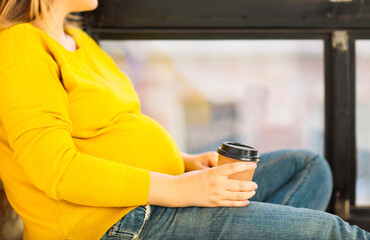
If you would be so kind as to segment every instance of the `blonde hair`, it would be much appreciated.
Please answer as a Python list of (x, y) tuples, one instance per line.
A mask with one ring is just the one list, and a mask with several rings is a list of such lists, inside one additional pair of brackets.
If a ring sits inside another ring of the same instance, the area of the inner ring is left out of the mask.
[[(0, 30), (7, 28), (19, 23), (26, 23), (33, 22), (37, 23), (39, 20), (43, 19), (48, 26), (48, 20), (50, 20), (54, 13), (51, 7), (55, 0), (0, 0)], [(65, 25), (70, 25), (71, 24), (67, 19), (78, 20), (82, 20), (77, 17), (68, 15)]]

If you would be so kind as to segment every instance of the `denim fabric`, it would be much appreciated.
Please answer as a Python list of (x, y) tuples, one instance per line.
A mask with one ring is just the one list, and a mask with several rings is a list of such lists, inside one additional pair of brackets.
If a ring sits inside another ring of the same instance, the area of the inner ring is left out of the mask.
[(254, 180), (259, 186), (256, 194), (248, 206), (239, 208), (235, 207), (205, 208), (196, 207), (180, 208), (170, 208), (155, 206), (140, 206), (129, 213), (107, 231), (101, 240), (136, 239), (202, 239), (302, 239), (370, 239), (370, 234), (356, 226), (351, 226), (336, 216), (319, 210), (325, 210), (328, 203), (332, 188), (332, 179), (330, 169), (326, 161), (316, 154), (301, 150), (286, 150), (263, 154), (256, 170)]
[(129, 239), (133, 239), (137, 238), (141, 231), (149, 216), (150, 210), (150, 205), (140, 206), (131, 211), (127, 214), (119, 221), (110, 228), (105, 234), (102, 239), (116, 240)]
[(277, 204), (321, 210), (325, 210), (329, 202), (332, 191), (332, 177), (330, 168), (326, 160), (321, 157), (317, 154), (304, 150), (282, 150), (268, 153), (262, 155), (253, 179), (259, 186), (254, 197), (251, 200), (255, 201), (273, 203)]

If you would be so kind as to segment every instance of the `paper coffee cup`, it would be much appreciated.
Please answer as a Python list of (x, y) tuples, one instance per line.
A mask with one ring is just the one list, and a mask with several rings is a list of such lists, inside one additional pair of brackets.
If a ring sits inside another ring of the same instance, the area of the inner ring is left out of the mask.
[[(259, 161), (258, 151), (252, 147), (243, 144), (232, 142), (223, 142), (221, 146), (217, 149), (218, 157), (218, 165), (221, 165), (229, 163), (238, 162), (242, 161), (243, 162), (251, 162), (255, 164)], [(229, 178), (234, 179), (246, 181), (252, 181), (255, 169), (241, 172), (230, 175)]]

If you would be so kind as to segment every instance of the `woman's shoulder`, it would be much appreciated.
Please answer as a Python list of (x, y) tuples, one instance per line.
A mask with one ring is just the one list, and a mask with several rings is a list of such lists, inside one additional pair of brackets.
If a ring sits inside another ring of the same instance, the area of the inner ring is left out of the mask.
[(19, 23), (8, 28), (0, 31), (0, 62), (1, 66), (4, 62), (9, 62), (25, 56), (33, 55), (41, 58), (45, 57), (49, 59), (50, 55), (48, 52), (48, 45), (43, 32), (31, 24), (29, 23)]

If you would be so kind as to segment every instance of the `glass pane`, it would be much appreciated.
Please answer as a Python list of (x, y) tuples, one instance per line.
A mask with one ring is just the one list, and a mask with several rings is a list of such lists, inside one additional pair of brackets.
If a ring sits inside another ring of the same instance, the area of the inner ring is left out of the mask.
[(358, 158), (357, 167), (356, 196), (356, 206), (370, 206), (370, 133), (370, 94), (370, 71), (369, 67), (370, 59), (370, 40), (358, 40), (356, 43), (356, 118), (357, 154)]
[(149, 41), (101, 41), (101, 45), (106, 52), (111, 55), (119, 66), (131, 79), (141, 99), (143, 112), (160, 122), (174, 137), (182, 151), (195, 152), (214, 150), (225, 140), (238, 141), (258, 148), (261, 153), (282, 148), (307, 148), (323, 154), (324, 105), (323, 42), (319, 40), (219, 40), (163, 40)]

